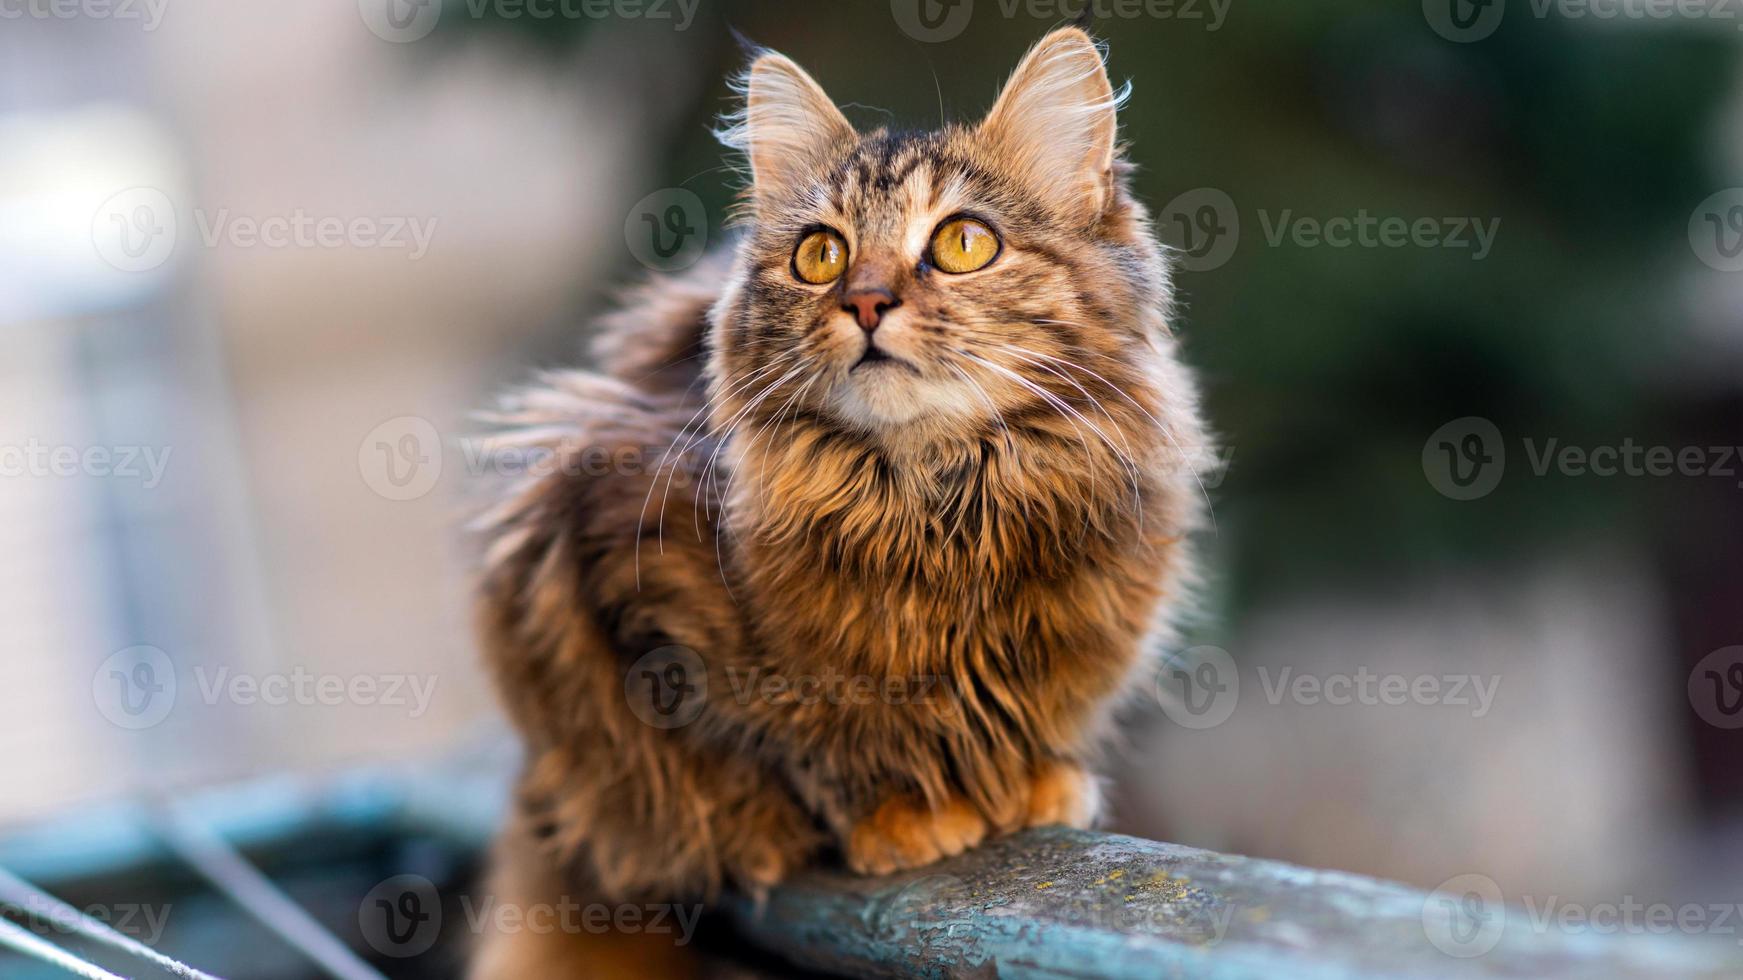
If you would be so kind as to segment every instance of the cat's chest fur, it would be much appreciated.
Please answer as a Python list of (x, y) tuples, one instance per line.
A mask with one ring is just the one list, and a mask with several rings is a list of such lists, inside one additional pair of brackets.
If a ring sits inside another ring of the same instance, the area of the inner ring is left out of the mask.
[(782, 668), (805, 672), (829, 667), (882, 682), (944, 677), (965, 685), (991, 673), (1042, 696), (1067, 667), (1080, 674), (1064, 693), (1105, 692), (1115, 684), (1147, 626), (1156, 597), (1154, 569), (1145, 570), (1141, 554), (1150, 546), (1136, 518), (1143, 486), (1113, 483), (1114, 476), (1026, 466), (1020, 441), (990, 438), (904, 458), (802, 432), (781, 448), (740, 454), (741, 484), (728, 509), (738, 598), (751, 609), (760, 645)]

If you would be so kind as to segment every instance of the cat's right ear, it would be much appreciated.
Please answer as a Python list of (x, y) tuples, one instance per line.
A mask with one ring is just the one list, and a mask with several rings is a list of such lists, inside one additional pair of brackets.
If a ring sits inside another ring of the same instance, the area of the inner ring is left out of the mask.
[(791, 60), (775, 52), (764, 52), (756, 58), (742, 80), (743, 110), (722, 138), (745, 153), (752, 171), (752, 195), (758, 203), (781, 197), (815, 178), (818, 166), (831, 150), (856, 138), (855, 130), (815, 80)]

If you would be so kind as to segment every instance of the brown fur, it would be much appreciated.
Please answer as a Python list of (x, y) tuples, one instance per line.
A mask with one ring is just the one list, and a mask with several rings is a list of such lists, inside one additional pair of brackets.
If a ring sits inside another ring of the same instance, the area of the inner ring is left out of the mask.
[[(605, 374), (559, 373), (505, 406), (503, 445), (537, 446), (570, 465), (522, 484), (485, 522), (492, 539), (482, 590), (484, 643), (502, 695), (529, 749), (518, 802), (528, 846), (575, 884), (622, 901), (707, 895), (726, 884), (757, 890), (833, 848), (855, 869), (874, 873), (922, 864), (1025, 825), (1093, 820), (1096, 794), (1090, 770), (1114, 705), (1143, 675), (1188, 582), (1187, 536), (1200, 518), (1193, 464), (1205, 447), (1192, 385), (1164, 323), (1170, 295), (1162, 253), (1113, 153), (1112, 93), (1087, 37), (1065, 29), (1036, 46), (985, 124), (924, 134), (852, 133), (802, 71), (772, 54), (752, 67), (744, 142), (755, 174), (734, 259), (658, 285), (610, 322), (597, 348)], [(626, 672), (639, 655), (674, 643), (694, 651), (707, 671), (708, 695), (693, 723), (665, 730), (642, 723), (626, 693)], [(985, 270), (951, 277), (920, 260), (930, 228), (960, 212), (988, 221), (1004, 250)], [(850, 268), (838, 283), (812, 286), (791, 274), (794, 242), (821, 225), (847, 240)], [(868, 336), (841, 307), (844, 290), (886, 287), (902, 301), (874, 336), (901, 363), (858, 369)], [(636, 465), (582, 466), (583, 454), (655, 447)], [(1036, 133), (1081, 103), (1086, 122)]]

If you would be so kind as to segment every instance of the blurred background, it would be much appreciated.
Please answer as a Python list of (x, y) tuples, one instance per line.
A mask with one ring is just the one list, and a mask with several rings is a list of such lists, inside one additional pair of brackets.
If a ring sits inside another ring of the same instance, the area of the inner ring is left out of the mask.
[[(469, 414), (538, 367), (578, 363), (590, 319), (625, 285), (719, 246), (736, 179), (709, 132), (744, 56), (732, 31), (798, 59), (863, 128), (978, 118), (1029, 42), (1078, 14), (1079, 0), (867, 0), (822, 6), (761, 0), (0, 0), (0, 795), (0, 862), (99, 912), (174, 910), (148, 939), (176, 955), (249, 977), (321, 975), (162, 856), (195, 853), (212, 825), (281, 842), (253, 856), (312, 914), (391, 976), (453, 975), (456, 952), (385, 956), (357, 915), (365, 891), (401, 871), (464, 890), (476, 841), (515, 762), (470, 640), (466, 522), (490, 473), (471, 450)], [(1138, 188), (1180, 260), (1178, 332), (1202, 377), (1224, 467), (1203, 477), (1214, 511), (1202, 608), (1113, 764), (1113, 830), (1433, 886), (1457, 874), (1488, 875), (1509, 895), (1681, 903), (1743, 899), (1743, 409), (1743, 9), (1697, 2), (1660, 14), (1465, 0), (1101, 0), (1090, 15), (1132, 97), (1122, 117)], [(288, 843), (266, 831), (299, 815), (339, 831)], [(14, 906), (9, 919), (60, 939), (65, 932)], [(425, 821), (401, 833), (408, 798)], [(31, 975), (0, 952), (0, 974)]]

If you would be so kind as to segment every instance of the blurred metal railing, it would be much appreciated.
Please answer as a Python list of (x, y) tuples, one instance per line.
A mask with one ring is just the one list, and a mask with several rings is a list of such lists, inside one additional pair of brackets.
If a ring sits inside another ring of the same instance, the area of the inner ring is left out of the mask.
[[(327, 931), (220, 836), (196, 817), (170, 806), (156, 809), (154, 822), (164, 844), (212, 886), (336, 980), (384, 980), (383, 976)], [(0, 867), (0, 904), (12, 906), (27, 920), (49, 918), (58, 927), (160, 969), (179, 980), (222, 980), (216, 976), (162, 954)], [(82, 977), (121, 980), (125, 979), (23, 927), (0, 918), (0, 946)]]
[(409, 765), (361, 768), (317, 778), (281, 774), (235, 785), (212, 787), (168, 798), (83, 807), (0, 835), (0, 954), (8, 951), (79, 977), (111, 978), (119, 966), (92, 963), (96, 948), (82, 954), (42, 933), (56, 932), (79, 938), (146, 968), (150, 976), (167, 975), (181, 980), (218, 980), (215, 974), (166, 956), (35, 885), (153, 877), (187, 872), (282, 939), (316, 974), (342, 980), (381, 980), (381, 974), (303, 908), (242, 852), (307, 851), (310, 840), (436, 838), (460, 852), (476, 853), (484, 847), (502, 811), (519, 751), (494, 729), (451, 754)]
[[(0, 867), (0, 902), (15, 907), (30, 917), (50, 916), (59, 924), (88, 939), (154, 965), (183, 980), (218, 980), (210, 975), (164, 955), (114, 929), (5, 870)], [(0, 945), (83, 976), (94, 977), (109, 977), (114, 975), (53, 945), (21, 926), (0, 919)]]

